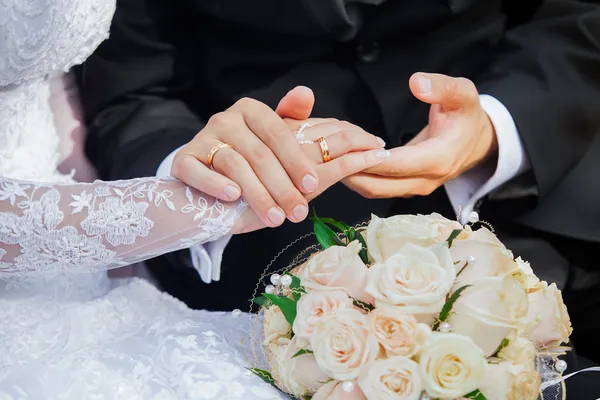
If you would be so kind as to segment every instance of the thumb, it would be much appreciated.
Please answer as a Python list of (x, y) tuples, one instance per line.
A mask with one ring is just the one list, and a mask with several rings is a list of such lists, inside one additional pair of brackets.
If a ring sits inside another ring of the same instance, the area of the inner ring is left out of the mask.
[(419, 72), (412, 75), (409, 81), (409, 86), (411, 91), (415, 97), (424, 102), (430, 104), (439, 104), (445, 108), (454, 109), (470, 107), (479, 105), (479, 98), (477, 90), (473, 82), (465, 78), (456, 78), (440, 74), (432, 74)]
[(298, 120), (304, 120), (309, 118), (313, 108), (315, 100), (313, 92), (310, 88), (303, 86), (297, 86), (286, 94), (279, 103), (276, 109), (276, 113), (282, 118), (288, 118)]

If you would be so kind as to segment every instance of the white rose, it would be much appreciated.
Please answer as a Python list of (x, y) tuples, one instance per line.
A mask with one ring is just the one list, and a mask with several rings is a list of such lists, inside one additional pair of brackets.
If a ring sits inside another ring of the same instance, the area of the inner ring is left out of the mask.
[[(447, 240), (453, 230), (464, 228), (456, 221), (451, 221), (436, 213), (427, 216), (423, 215), (399, 215), (388, 218), (379, 218), (373, 214), (366, 231), (366, 240), (369, 253), (376, 263), (382, 263), (392, 256), (406, 244), (410, 243), (422, 246), (429, 246)], [(460, 238), (466, 237), (466, 233), (461, 233)]]
[(303, 285), (307, 290), (328, 290), (343, 289), (351, 296), (356, 299), (366, 302), (372, 301), (371, 297), (365, 293), (366, 279), (368, 268), (361, 260), (359, 254), (362, 247), (359, 241), (354, 241), (345, 247), (341, 246), (333, 246), (313, 256), (301, 270), (297, 273)]
[(400, 356), (411, 357), (419, 352), (421, 346), (426, 340), (431, 330), (428, 325), (418, 323), (414, 316), (402, 313), (397, 307), (379, 307), (369, 313), (367, 319), (371, 330), (380, 344), (385, 350), (388, 357), (396, 355)]
[(487, 366), (485, 356), (479, 347), (468, 337), (452, 333), (445, 333), (433, 332), (428, 342), (423, 348), (419, 358), (422, 381), (428, 394), (434, 398), (449, 399), (458, 398), (471, 392), (478, 388), (485, 375)]
[(358, 385), (355, 385), (351, 392), (347, 392), (343, 390), (343, 383), (338, 381), (331, 381), (320, 388), (310, 400), (367, 400), (367, 399)]
[[(516, 272), (518, 267), (513, 258), (513, 254), (500, 242), (494, 234), (487, 229), (482, 228), (472, 233), (466, 240), (454, 242), (451, 248), (451, 252), (453, 261), (457, 262), (457, 270), (462, 270), (456, 281), (456, 288), (469, 283), (478, 279), (504, 275)], [(472, 263), (466, 264), (471, 256), (475, 259)]]
[(288, 337), (292, 328), (279, 308), (280, 307), (272, 306), (264, 310), (263, 324), (264, 344), (266, 345), (272, 342), (274, 342), (281, 338)]
[[(272, 345), (267, 347), (267, 354), (271, 368), (271, 373), (277, 386), (288, 393), (300, 397), (314, 394), (330, 377), (319, 369), (313, 354), (308, 353), (294, 357), (297, 352), (305, 348), (303, 341), (294, 338), (283, 344)], [(285, 342), (282, 339), (280, 343)]]
[(342, 381), (357, 379), (363, 367), (375, 359), (379, 352), (379, 345), (373, 333), (369, 330), (366, 318), (360, 311), (353, 309), (340, 310), (333, 316), (317, 325), (310, 340), (311, 345), (318, 364), (321, 369), (335, 379)]
[(524, 261), (520, 256), (515, 260), (519, 268), (519, 272), (523, 275), (523, 283), (528, 290), (534, 288), (540, 281), (538, 277), (534, 273), (531, 267), (529, 262)]
[(528, 339), (521, 337), (508, 341), (510, 343), (499, 352), (498, 357), (504, 360), (509, 361), (513, 364), (518, 365), (524, 365), (531, 369), (535, 369), (535, 361), (537, 350), (534, 343)]
[(353, 301), (344, 290), (332, 290), (330, 291), (311, 291), (302, 295), (297, 304), (297, 314), (293, 326), (293, 331), (297, 337), (307, 339), (312, 335), (314, 328), (320, 321), (333, 315), (338, 311), (342, 309), (349, 309), (353, 308)]
[(423, 385), (420, 374), (419, 365), (414, 361), (408, 358), (401, 356), (396, 356), (386, 359), (378, 360), (372, 363), (363, 373), (359, 379), (358, 384), (368, 399), (387, 400), (420, 400), (423, 389)]
[(464, 290), (453, 306), (449, 322), (452, 328), (453, 332), (468, 336), (483, 350), (486, 356), (491, 356), (497, 350), (503, 339), (512, 339), (525, 324), (528, 310), (528, 303), (525, 289), (515, 277), (510, 276), (480, 279)]
[(508, 361), (504, 361), (497, 364), (488, 364), (486, 376), (480, 384), (479, 389), (488, 400), (535, 400), (539, 397), (540, 389), (541, 377), (535, 369), (528, 368), (523, 365), (515, 365)]
[(366, 291), (375, 298), (376, 306), (394, 305), (399, 307), (400, 312), (408, 314), (416, 314), (419, 321), (431, 323), (441, 310), (445, 302), (445, 298), (452, 286), (456, 275), (456, 271), (446, 244), (441, 243), (427, 248), (408, 243), (383, 264), (377, 264), (368, 269), (368, 283)]
[(529, 304), (529, 309), (528, 318), (538, 324), (535, 327), (529, 334), (529, 338), (539, 347), (546, 347), (559, 346), (563, 343), (567, 343), (572, 332), (570, 318), (566, 307), (563, 301), (561, 292), (554, 283), (548, 286), (547, 282), (541, 282), (535, 289), (528, 294)]

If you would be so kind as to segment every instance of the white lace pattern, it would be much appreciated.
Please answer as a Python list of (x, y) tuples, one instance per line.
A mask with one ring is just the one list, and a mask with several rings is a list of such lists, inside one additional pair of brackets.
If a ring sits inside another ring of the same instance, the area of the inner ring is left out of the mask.
[(0, 0), (0, 400), (24, 400), (51, 399), (74, 400), (276, 399), (285, 398), (277, 390), (246, 371), (240, 344), (252, 324), (247, 316), (194, 311), (142, 280), (109, 281), (105, 270), (137, 262), (157, 255), (213, 240), (226, 234), (246, 207), (245, 203), (223, 204), (172, 179), (144, 178), (124, 181), (77, 184), (69, 176), (58, 173), (59, 141), (49, 101), (51, 76), (85, 60), (108, 35), (116, 0)]

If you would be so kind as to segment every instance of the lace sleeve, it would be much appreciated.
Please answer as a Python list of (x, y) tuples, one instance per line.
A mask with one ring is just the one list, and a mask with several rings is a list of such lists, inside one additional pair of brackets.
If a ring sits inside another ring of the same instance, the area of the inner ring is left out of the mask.
[(214, 240), (228, 233), (237, 219), (246, 210), (246, 205), (242, 200), (235, 203), (222, 203), (195, 190), (172, 178), (146, 178), (121, 181), (72, 184), (41, 184), (0, 178), (0, 275), (19, 275), (62, 270), (77, 271), (110, 269), (141, 261), (162, 254)]

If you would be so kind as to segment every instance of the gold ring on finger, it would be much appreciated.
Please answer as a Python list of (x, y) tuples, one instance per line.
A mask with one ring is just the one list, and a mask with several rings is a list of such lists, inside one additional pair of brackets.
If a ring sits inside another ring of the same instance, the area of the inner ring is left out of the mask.
[(209, 153), (207, 160), (207, 165), (211, 168), (213, 168), (213, 161), (214, 157), (218, 151), (225, 148), (229, 148), (233, 149), (233, 146), (230, 145), (225, 143), (219, 142), (218, 144), (213, 147)]
[(321, 137), (317, 139), (317, 143), (319, 144), (322, 156), (323, 162), (326, 163), (330, 161), (331, 161), (330, 153), (328, 147), (327, 143), (324, 137)]

